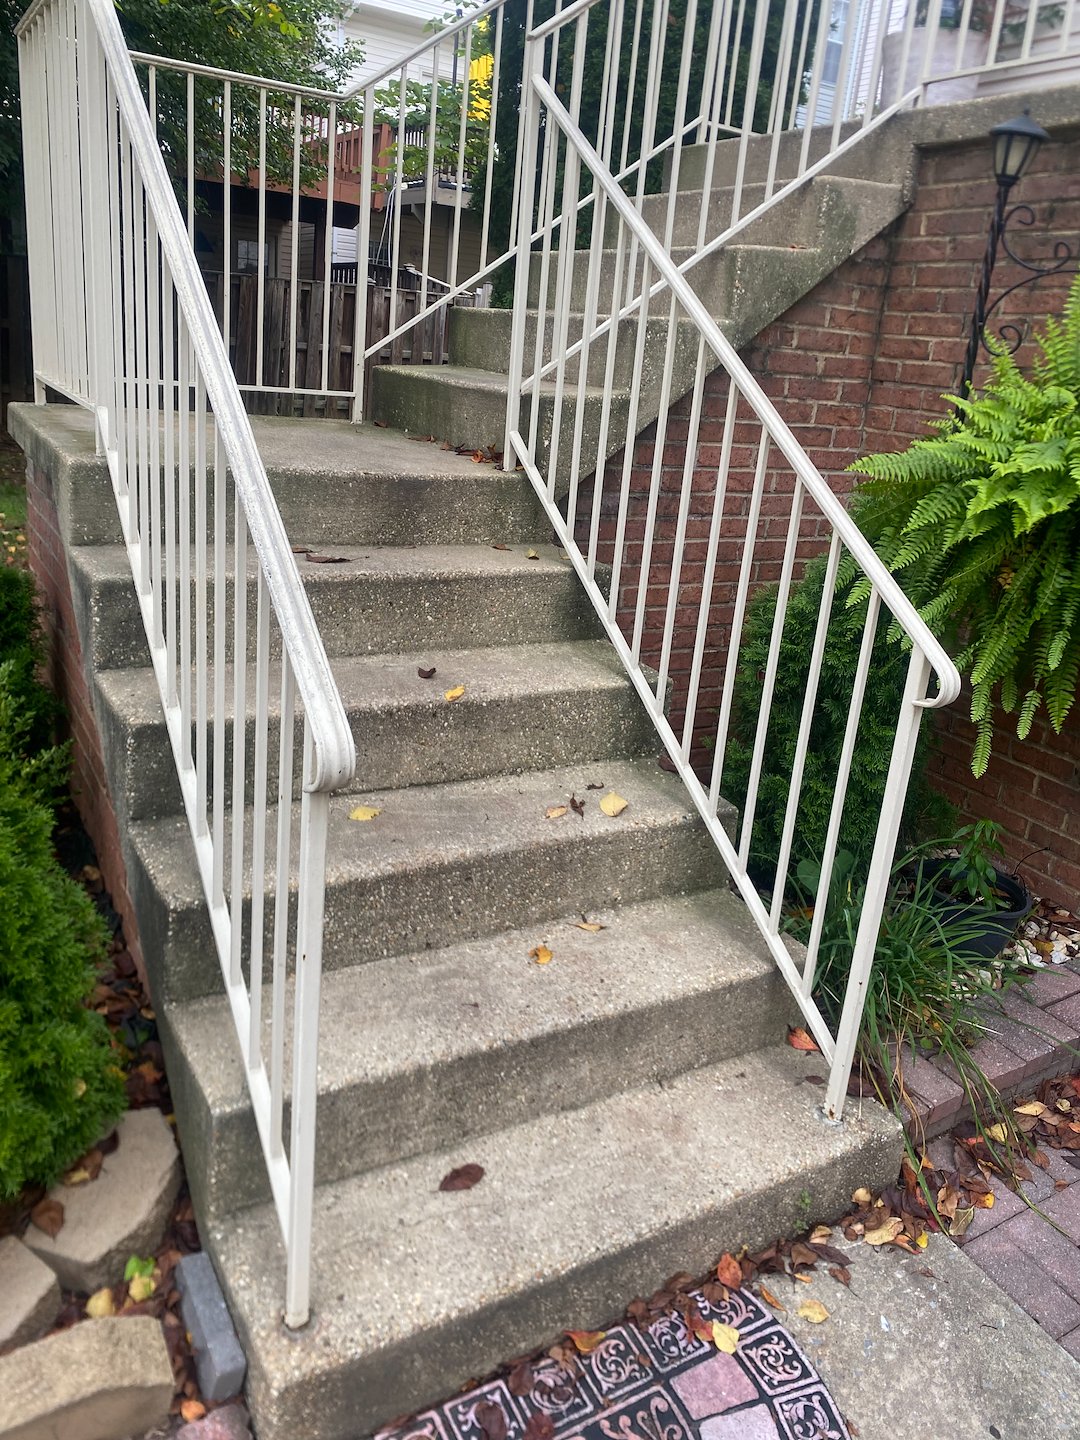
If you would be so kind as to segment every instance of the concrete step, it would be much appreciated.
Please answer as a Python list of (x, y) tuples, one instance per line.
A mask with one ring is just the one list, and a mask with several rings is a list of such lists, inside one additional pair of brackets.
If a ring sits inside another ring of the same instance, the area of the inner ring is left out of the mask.
[[(419, 653), (336, 658), (332, 665), (357, 747), (358, 770), (349, 792), (422, 785), (657, 752), (661, 743), (611, 646), (604, 639), (452, 651), (437, 644)], [(182, 804), (171, 748), (162, 722), (158, 685), (152, 669), (142, 668), (98, 672), (99, 718), (106, 755), (118, 757), (112, 778), (113, 791), (132, 820), (179, 812)], [(270, 678), (269, 751), (278, 755), (280, 671), (275, 663)], [(233, 668), (227, 667), (226, 770), (231, 775), (233, 729)], [(254, 668), (249, 666), (246, 736), (249, 756), (255, 743)], [(302, 713), (297, 713), (294, 734), (294, 787), (298, 795), (302, 760)], [(447, 704), (443, 692), (460, 683), (467, 687), (463, 698)], [(419, 668), (437, 670), (430, 681), (418, 677)], [(268, 793), (276, 795), (276, 772), (268, 778)]]
[[(913, 165), (912, 125), (910, 116), (901, 116), (869, 134), (827, 166), (828, 175), (909, 184)], [(744, 183), (764, 183), (772, 160), (773, 136), (751, 136), (746, 151)], [(776, 151), (776, 177), (781, 183), (793, 177), (801, 167), (803, 130), (783, 132)], [(708, 145), (686, 146), (681, 153), (677, 188), (681, 190), (700, 190), (703, 184)], [(735, 183), (741, 139), (733, 138), (718, 143), (711, 182), (717, 187), (727, 187)], [(832, 125), (812, 128), (807, 163), (812, 165), (834, 149)], [(838, 144), (850, 139), (862, 128), (858, 120), (846, 122), (839, 129)]]
[[(374, 424), (252, 416), (250, 421), (287, 532), (294, 543), (312, 545), (436, 545), (528, 542), (546, 534), (532, 490), (522, 477)], [(55, 475), (65, 535), (73, 545), (119, 545), (121, 533), (105, 459), (96, 455), (93, 416), (82, 407), (52, 405), (12, 411), (12, 431), (29, 456)], [(213, 456), (213, 421), (209, 421), (208, 455)], [(232, 511), (232, 484), (228, 488), (230, 518)]]
[[(588, 913), (607, 928), (594, 935), (575, 928), (581, 914), (562, 915), (543, 932), (555, 958), (543, 968), (528, 958), (538, 939), (535, 927), (332, 972), (324, 983), (319, 1073), (318, 1180), (325, 1183), (599, 1099), (627, 1088), (668, 1081), (689, 1068), (733, 1058), (781, 1039), (796, 1007), (739, 900), (722, 889)], [(222, 996), (171, 1008), (167, 1019), (170, 1084), (183, 1121), (184, 1149), (200, 1215), (221, 1218), (233, 1210), (270, 1199), (229, 1006)]]
[[(329, 970), (495, 934), (508, 927), (543, 926), (554, 917), (716, 886), (724, 882), (723, 865), (680, 781), (659, 769), (653, 758), (582, 763), (545, 771), (381, 792), (360, 792), (381, 814), (373, 823), (350, 822), (354, 796), (331, 799), (323, 964)], [(127, 881), (140, 914), (142, 943), (158, 998), (186, 999), (220, 990), (221, 982), (187, 824), (180, 816), (132, 822)], [(615, 790), (629, 802), (627, 810), (614, 820), (602, 814), (590, 783)], [(584, 815), (548, 820), (545, 809), (568, 801), (572, 793), (586, 800)], [(730, 830), (735, 811), (723, 801), (720, 814)], [(268, 834), (276, 833), (276, 810), (268, 811)], [(273, 874), (263, 877), (268, 895), (275, 890)]]
[[(826, 248), (834, 229), (844, 235), (873, 225), (872, 234), (893, 220), (906, 203), (901, 185), (872, 179), (818, 176), (750, 223), (739, 235), (740, 242), (765, 246)], [(696, 247), (703, 191), (680, 188), (673, 212), (672, 245)], [(710, 190), (705, 239), (707, 243), (730, 224), (735, 187), (725, 186)], [(641, 216), (661, 239), (667, 226), (668, 194), (645, 197)], [(740, 216), (745, 216), (766, 199), (764, 183), (744, 185), (740, 201)], [(609, 227), (609, 243), (614, 243), (615, 231)]]
[[(376, 419), (399, 428), (408, 427), (441, 436), (452, 444), (501, 451), (504, 439), (507, 396), (507, 374), (454, 364), (437, 367), (377, 366), (372, 377), (372, 412)], [(589, 386), (585, 392), (580, 474), (587, 477), (595, 467), (601, 414), (606, 409), (611, 415), (611, 429), (624, 435), (629, 413), (629, 393), (623, 388), (607, 393), (601, 386)], [(574, 383), (565, 385), (557, 462), (560, 473), (567, 473), (571, 462), (578, 390)], [(547, 472), (555, 408), (556, 384), (545, 381), (540, 388), (540, 413), (537, 446), (540, 468)]]
[[(343, 564), (317, 564), (297, 555), (297, 562), (326, 650), (331, 656), (412, 653), (427, 643), (455, 649), (593, 637), (600, 633), (594, 610), (566, 559), (551, 545), (535, 545), (536, 559), (530, 559), (524, 544), (502, 551), (489, 546), (354, 547), (335, 543), (328, 552), (345, 558)], [(111, 670), (147, 666), (149, 657), (126, 552), (119, 546), (83, 546), (69, 552), (74, 603), (89, 615), (90, 657), (96, 669)], [(249, 546), (247, 571), (249, 647), (254, 633), (256, 568)], [(232, 655), (232, 554), (227, 555), (227, 656)], [(208, 604), (212, 604), (212, 584), (208, 586)]]
[[(755, 1247), (798, 1229), (806, 1214), (840, 1214), (854, 1186), (894, 1181), (901, 1150), (899, 1123), (870, 1101), (854, 1107), (842, 1126), (826, 1125), (815, 1106), (813, 1087), (798, 1082), (821, 1061), (782, 1045), (593, 1102), (317, 1189), (313, 1255), (314, 1315), (303, 1334), (288, 1334), (280, 1324), (283, 1265), (277, 1214), (264, 1205), (208, 1227), (207, 1233), (248, 1358), (248, 1397), (261, 1440), (348, 1440), (453, 1391), (465, 1376), (479, 1374), (571, 1327), (594, 1328), (619, 1315), (630, 1296), (651, 1291), (675, 1271), (703, 1272), (724, 1248)], [(439, 1180), (452, 1169), (470, 1162), (484, 1167), (481, 1183), (465, 1193), (439, 1192)]]

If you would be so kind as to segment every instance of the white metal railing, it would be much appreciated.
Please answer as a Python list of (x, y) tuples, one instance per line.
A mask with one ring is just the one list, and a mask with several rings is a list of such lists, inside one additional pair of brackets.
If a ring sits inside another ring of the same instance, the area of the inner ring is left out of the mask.
[[(352, 736), (255, 442), (111, 0), (37, 0), (18, 26), (35, 371), (39, 400), (48, 386), (91, 410), (108, 463), (212, 927), (287, 1252), (286, 1322), (295, 1326), (307, 1321), (315, 1140), (317, 1045), (329, 792), (350, 780), (356, 763)], [(295, 966), (293, 1014), (287, 1012), (287, 969)], [(303, 715), (302, 756), (294, 756), (294, 727)], [(299, 835), (294, 835), (294, 792), (300, 787)], [(286, 1100), (292, 1105), (289, 1134), (283, 1128)], [(272, 713), (271, 681), (279, 694), (276, 720)]]
[[(583, 0), (531, 31), (526, 46), (522, 154), (537, 157), (538, 184), (521, 188), (518, 232), (541, 235), (535, 253), (523, 246), (517, 258), (516, 294), (534, 291), (536, 344), (526, 350), (526, 309), (515, 309), (505, 463), (523, 466), (699, 813), (830, 1066), (824, 1111), (835, 1119), (842, 1113), (922, 712), (955, 700), (961, 684), (955, 667), (732, 347), (669, 253), (671, 215), (648, 222), (611, 168), (613, 128), (602, 124), (596, 147), (582, 133), (579, 112), (591, 6)], [(809, 944), (801, 960), (787, 949), (783, 931), (791, 854), (839, 568), (843, 562), (856, 564), (872, 589), (835, 785), (818, 895), (828, 896), (875, 637), (883, 608), (905, 634), (912, 649), (841, 1019), (834, 1036), (812, 993), (826, 904), (816, 906)], [(787, 787), (781, 845), (764, 899), (750, 872), (750, 850), (790, 589), (807, 557), (824, 549), (829, 554), (795, 751)], [(718, 815), (732, 730), (732, 706), (746, 605), (752, 584), (777, 583), (777, 600), (759, 711), (753, 720), (752, 759), (737, 834), (729, 838)], [(642, 459), (635, 453), (647, 376), (643, 361), (650, 329), (661, 333), (656, 430)], [(564, 216), (578, 195), (591, 202), (591, 245), (552, 249), (559, 189)], [(702, 682), (709, 645), (724, 654), (714, 722), (704, 723)], [(706, 460), (705, 413), (723, 416), (717, 457)], [(691, 749), (706, 728), (713, 747), (707, 775), (700, 776)], [(602, 388), (606, 401), (590, 417), (588, 378)], [(610, 403), (619, 371), (630, 398), (622, 409)], [(569, 344), (568, 315), (581, 314), (581, 335)], [(664, 457), (670, 431), (679, 448), (677, 465)]]
[[(290, 359), (285, 375), (258, 373), (240, 386), (246, 392), (331, 399), (327, 415), (347, 401), (355, 420), (368, 412), (367, 378), (373, 362), (412, 328), (488, 281), (516, 258), (523, 39), (520, 16), (501, 0), (485, 0), (361, 84), (340, 93), (146, 55), (135, 55), (163, 150), (186, 209), (190, 242), (213, 244), (227, 297), (238, 239), (262, 255), (275, 246), (278, 276), (289, 280), (286, 326)], [(1056, 75), (1064, 63), (1080, 73), (1080, 0), (853, 0), (835, 15), (831, 0), (573, 0), (526, 0), (524, 28), (554, 24), (563, 38), (583, 7), (592, 13), (591, 63), (583, 69), (582, 132), (596, 145), (602, 127), (610, 153), (601, 155), (640, 212), (648, 197), (665, 190), (669, 200), (661, 233), (669, 249), (677, 210), (684, 273), (744, 232), (761, 215), (907, 107), (1029, 80), (1036, 70)], [(365, 256), (378, 237), (390, 259), (389, 333), (372, 338), (363, 305), (350, 306), (332, 282), (335, 219), (356, 226), (356, 256)], [(448, 287), (422, 284), (419, 309), (401, 314), (397, 273), (407, 261)], [(302, 281), (315, 281), (319, 324), (301, 332)], [(687, 150), (699, 146), (693, 189), (678, 186)], [(589, 197), (570, 197), (569, 208), (587, 229)], [(499, 193), (513, 189), (510, 213), (495, 215)], [(218, 318), (229, 346), (231, 318), (227, 302)], [(551, 214), (556, 235), (564, 222), (561, 196)], [(351, 357), (351, 383), (342, 380), (345, 347)], [(260, 355), (265, 296), (256, 311)], [(299, 370), (297, 336), (309, 357)]]

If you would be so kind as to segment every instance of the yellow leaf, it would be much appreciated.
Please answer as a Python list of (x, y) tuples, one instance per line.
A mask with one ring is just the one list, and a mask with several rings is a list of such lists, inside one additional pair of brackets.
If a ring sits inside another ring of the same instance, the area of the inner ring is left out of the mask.
[(548, 964), (553, 959), (553, 953), (544, 943), (540, 943), (529, 952), (530, 958), (535, 958), (537, 964), (542, 965)]
[(606, 815), (613, 818), (618, 816), (627, 808), (628, 802), (615, 792), (611, 791), (601, 798), (599, 803), (601, 811)]
[(1014, 1113), (1021, 1115), (1038, 1117), (1047, 1113), (1047, 1107), (1039, 1101), (1032, 1101), (1015, 1107)]
[(1007, 1133), (1006, 1126), (1002, 1123), (998, 1123), (989, 1127), (986, 1133), (989, 1138), (999, 1143), (1004, 1143), (1007, 1138)]
[(604, 925), (597, 922), (591, 922), (584, 920), (576, 923), (576, 927), (589, 933), (598, 933), (606, 928)]
[(979, 1208), (989, 1209), (993, 1208), (995, 1201), (994, 1193), (992, 1191), (986, 1193), (973, 1202)]
[(535, 549), (529, 549), (526, 553), (526, 559), (534, 560), (539, 558), (538, 553)]
[(151, 1276), (135, 1274), (129, 1284), (128, 1291), (130, 1300), (137, 1304), (150, 1298), (156, 1288), (155, 1283)]
[(712, 1326), (712, 1337), (717, 1349), (724, 1353), (731, 1355), (735, 1354), (740, 1338), (739, 1329), (715, 1320)]
[(93, 1293), (86, 1302), (85, 1313), (89, 1318), (105, 1318), (115, 1314), (115, 1308), (112, 1291), (108, 1286)]
[(974, 1206), (963, 1209), (958, 1209), (949, 1226), (948, 1233), (954, 1237), (963, 1236), (974, 1219)]
[(73, 1084), (74, 1097), (79, 1100), (85, 1094), (87, 1087), (85, 1080), (80, 1077), (75, 1080)]
[(830, 1227), (820, 1223), (812, 1232), (809, 1238), (809, 1244), (824, 1244), (828, 1243), (832, 1236), (832, 1231)]
[(860, 1187), (853, 1192), (851, 1198), (853, 1203), (863, 1207), (870, 1204), (871, 1200), (871, 1193), (867, 1187)]
[(923, 1249), (927, 1248), (929, 1237), (929, 1232), (923, 1230), (917, 1237), (915, 1242), (919, 1248)]
[(452, 688), (444, 692), (444, 697), (447, 703), (452, 703), (458, 700), (464, 695), (466, 686), (462, 684)]
[(549, 806), (545, 812), (545, 818), (550, 819), (558, 819), (565, 815), (568, 811), (568, 806), (564, 805)]
[(607, 1332), (601, 1331), (594, 1332), (578, 1331), (570, 1331), (566, 1333), (578, 1351), (583, 1354), (592, 1353), (605, 1338)]
[(68, 1186), (75, 1186), (89, 1182), (91, 1178), (89, 1171), (81, 1167), (76, 1167), (63, 1176), (63, 1183)]
[(896, 1216), (883, 1222), (880, 1226), (865, 1232), (863, 1238), (865, 1242), (873, 1246), (878, 1246), (890, 1243), (904, 1230), (903, 1221)]
[(802, 1318), (813, 1324), (819, 1324), (830, 1318), (829, 1313), (824, 1305), (816, 1299), (807, 1299), (800, 1304), (796, 1313)]
[(349, 818), (351, 821), (364, 822), (372, 821), (379, 816), (381, 812), (378, 808), (367, 806), (358, 806), (350, 812)]
[(767, 1288), (764, 1284), (759, 1283), (759, 1291), (762, 1298), (767, 1304), (783, 1313), (787, 1313), (786, 1309), (783, 1305)]

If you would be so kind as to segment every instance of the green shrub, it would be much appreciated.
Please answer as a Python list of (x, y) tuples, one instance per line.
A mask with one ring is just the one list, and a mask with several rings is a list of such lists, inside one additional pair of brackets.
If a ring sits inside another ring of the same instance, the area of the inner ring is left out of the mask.
[(126, 1106), (122, 1073), (116, 1067), (105, 1022), (85, 1005), (95, 981), (95, 963), (104, 957), (107, 931), (88, 896), (59, 866), (52, 848), (53, 811), (50, 802), (67, 771), (67, 751), (55, 748), (36, 751), (31, 739), (35, 718), (33, 699), (26, 709), (25, 676), (17, 660), (0, 665), (0, 1057), (0, 1200), (12, 1198), (28, 1183), (50, 1184), (110, 1127)]
[(27, 723), (27, 744), (32, 751), (49, 746), (59, 709), (55, 696), (38, 680), (38, 671), (43, 660), (43, 648), (33, 580), (29, 573), (16, 567), (0, 567), (0, 662), (10, 665), (6, 687), (14, 699), (17, 710)]
[(940, 422), (937, 435), (915, 441), (904, 453), (869, 456), (851, 467), (871, 478), (859, 486), (857, 518), (932, 630), (939, 634), (972, 685), (971, 717), (978, 728), (971, 769), (982, 776), (989, 760), (996, 705), (1017, 716), (1017, 734), (1023, 739), (1044, 704), (1054, 730), (1059, 732), (1075, 699), (1080, 671), (1080, 278), (1073, 285), (1062, 322), (1047, 319), (1029, 380), (1021, 375), (1011, 355), (994, 356), (994, 379), (976, 398), (952, 398), (957, 413)]
[[(792, 586), (782, 639), (751, 843), (751, 862), (762, 883), (770, 884), (779, 849), (826, 566), (824, 556), (808, 563), (803, 578)], [(822, 860), (850, 701), (866, 619), (866, 602), (848, 607), (846, 589), (841, 588), (834, 599), (806, 762), (789, 871), (793, 874), (800, 863)], [(908, 653), (887, 640), (887, 616), (879, 623), (841, 825), (839, 846), (853, 855), (855, 879), (865, 872), (876, 833), (908, 665)], [(759, 590), (748, 605), (737, 672), (731, 737), (725, 762), (724, 793), (740, 807), (747, 786), (775, 610), (776, 586)], [(948, 807), (930, 788), (924, 776), (931, 727), (923, 725), (902, 827), (903, 842), (930, 828), (949, 829)]]

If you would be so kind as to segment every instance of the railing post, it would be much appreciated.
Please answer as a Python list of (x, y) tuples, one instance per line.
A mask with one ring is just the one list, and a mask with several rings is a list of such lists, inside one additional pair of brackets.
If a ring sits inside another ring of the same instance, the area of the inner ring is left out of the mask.
[(363, 419), (366, 400), (365, 380), (367, 332), (368, 278), (371, 204), (373, 196), (374, 90), (370, 87), (364, 91), (363, 100), (361, 173), (357, 235), (356, 280), (353, 349), (353, 382), (352, 421), (357, 424)]
[[(510, 437), (519, 427), (531, 256), (532, 212), (536, 187), (536, 158), (539, 136), (539, 99), (532, 83), (542, 72), (544, 40), (533, 40), (526, 34), (521, 93), (522, 113), (518, 157), (515, 278), (506, 415), (503, 450), (503, 469), (513, 470), (517, 464)], [(544, 243), (550, 243), (550, 235), (546, 235)], [(542, 323), (542, 306), (538, 323)]]
[(823, 1107), (827, 1119), (841, 1119), (864, 1008), (866, 992), (873, 964), (881, 922), (889, 888), (896, 845), (922, 717), (921, 701), (925, 698), (932, 668), (926, 655), (916, 644), (912, 652), (883, 795), (882, 809), (865, 886), (864, 896)]

